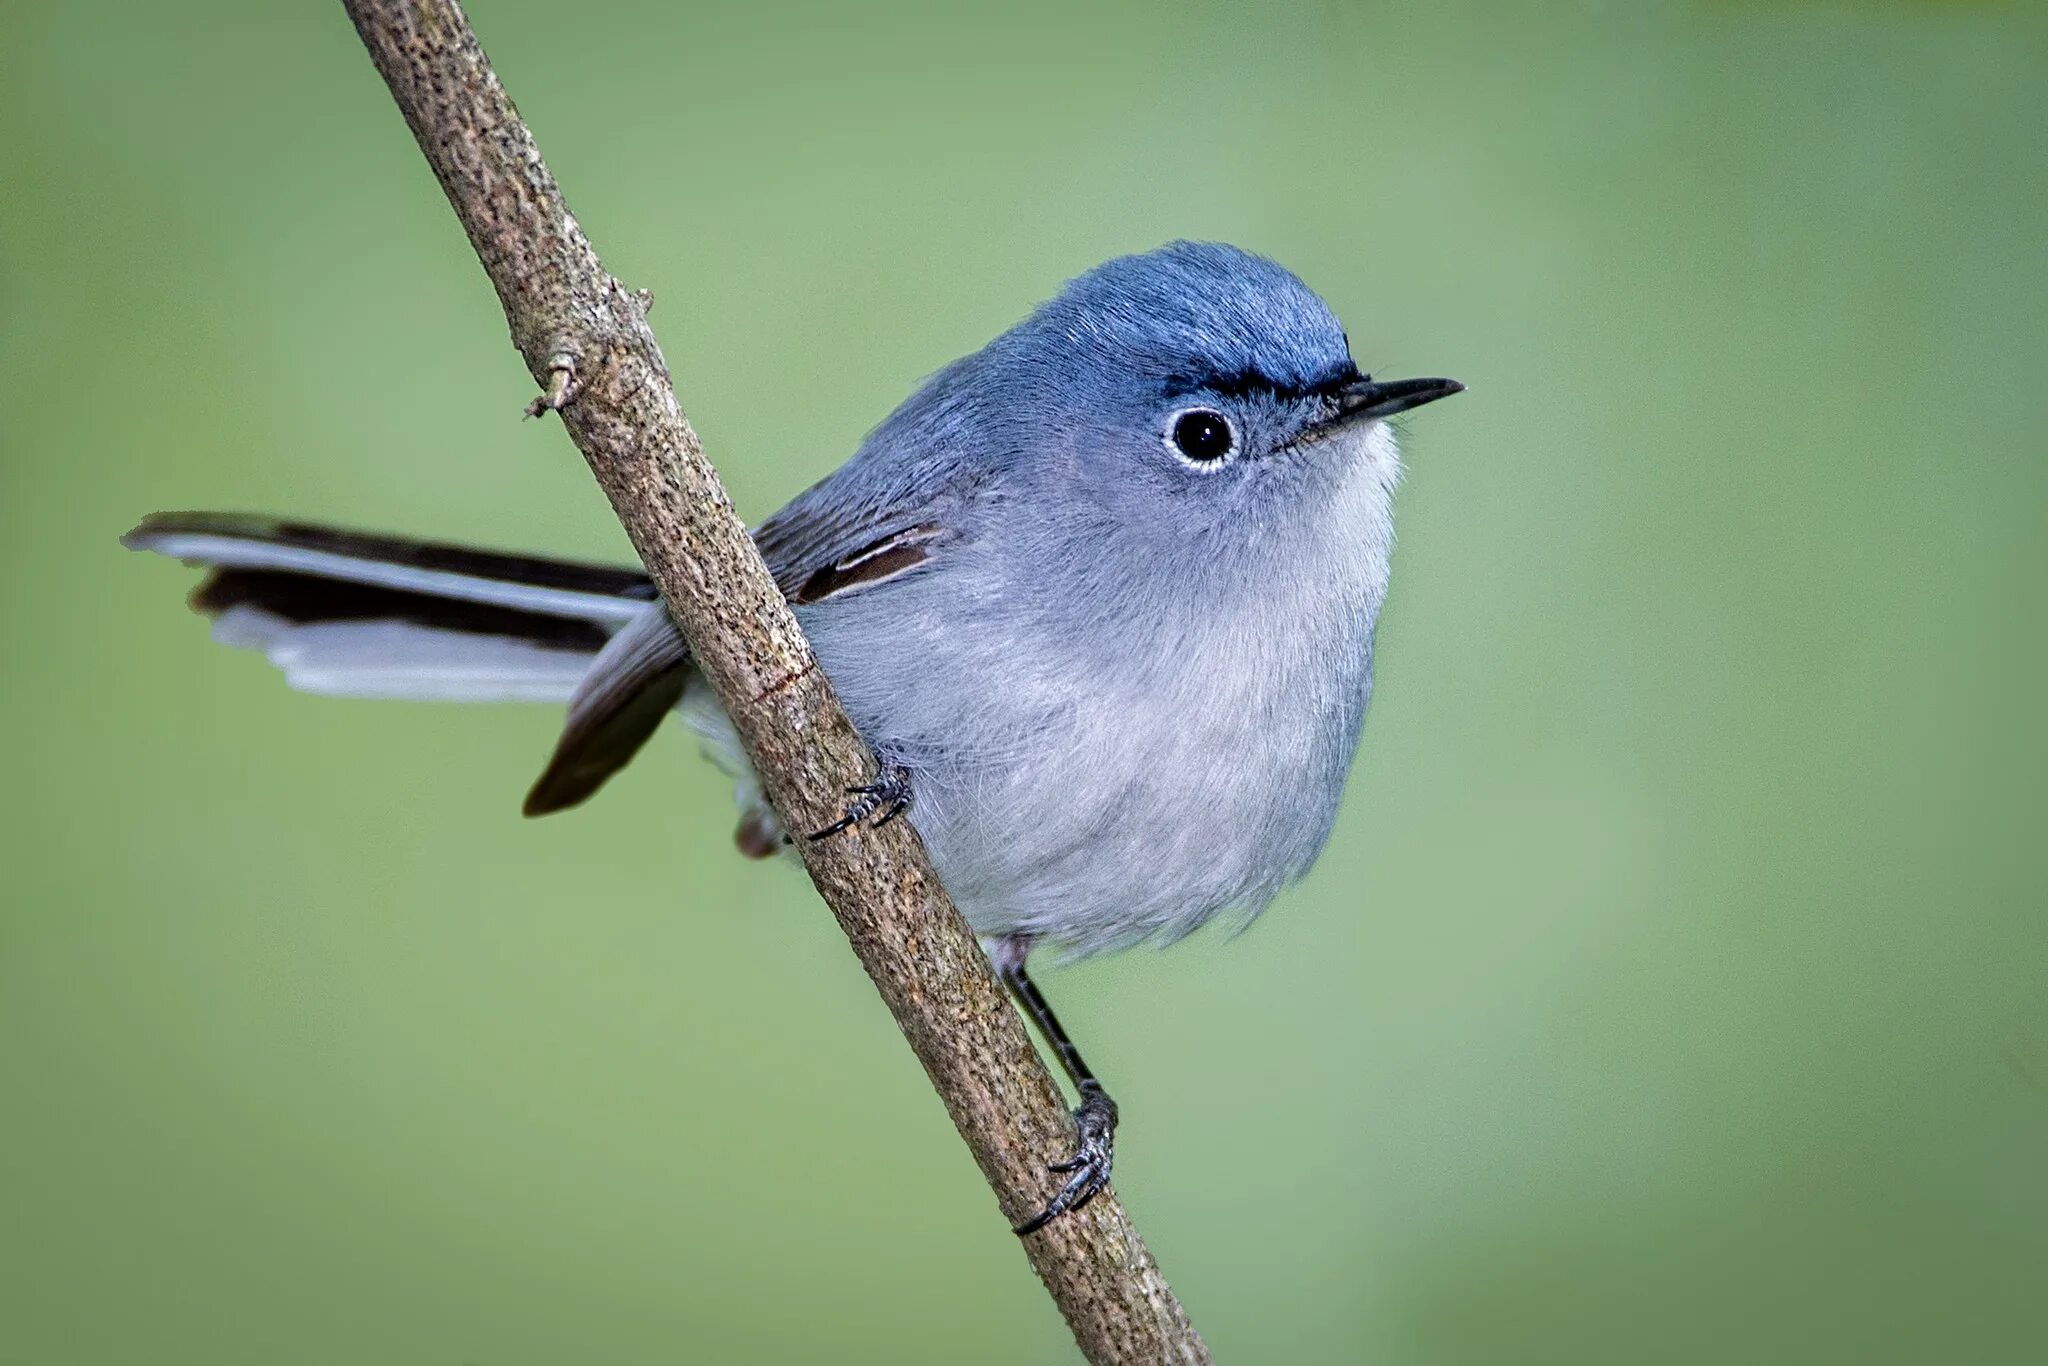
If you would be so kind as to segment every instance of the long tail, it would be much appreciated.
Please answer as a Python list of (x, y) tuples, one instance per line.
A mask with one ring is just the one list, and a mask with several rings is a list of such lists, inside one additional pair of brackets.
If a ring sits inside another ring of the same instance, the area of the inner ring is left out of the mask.
[(506, 554), (239, 514), (178, 512), (153, 514), (123, 538), (123, 545), (180, 559), (210, 569), (190, 599), (194, 609), (211, 618), (216, 641), (262, 652), (296, 689), (328, 695), (458, 701), (553, 701), (571, 704), (562, 744), (527, 802), (527, 814), (541, 814), (583, 801), (632, 757), (679, 695), (687, 657), (648, 578), (635, 570)]
[(331, 695), (443, 700), (567, 700), (609, 637), (655, 598), (646, 576), (628, 570), (515, 556), (236, 514), (166, 512), (149, 517), (122, 539), (128, 548), (165, 554), (212, 570), (189, 599), (194, 609), (212, 618), (217, 641), (264, 653), (295, 689)]

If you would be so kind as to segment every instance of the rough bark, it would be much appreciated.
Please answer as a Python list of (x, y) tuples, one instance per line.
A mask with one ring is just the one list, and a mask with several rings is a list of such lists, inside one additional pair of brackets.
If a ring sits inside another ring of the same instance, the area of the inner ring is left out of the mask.
[[(516, 345), (542, 391), (529, 412), (557, 411), (658, 586), (706, 676), (725, 704), (786, 829), (818, 830), (836, 817), (847, 786), (874, 774), (874, 759), (849, 721), (683, 414), (647, 317), (648, 301), (610, 276), (579, 227), (458, 6), (450, 0), (343, 0), (497, 291)], [(1069, 1113), (965, 921), (946, 897), (910, 824), (902, 821), (800, 846), (807, 867), (1013, 1223), (1036, 1211), (1056, 1187), (1045, 1165), (1072, 1147)], [(1020, 1241), (1091, 1362), (1206, 1362), (1209, 1356), (1113, 1191)]]

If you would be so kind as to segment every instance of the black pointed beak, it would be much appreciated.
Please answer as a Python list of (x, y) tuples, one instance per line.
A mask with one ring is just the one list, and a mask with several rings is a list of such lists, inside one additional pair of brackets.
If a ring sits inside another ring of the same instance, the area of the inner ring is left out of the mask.
[(1330, 420), (1333, 424), (1392, 416), (1461, 392), (1465, 388), (1460, 382), (1445, 378), (1424, 378), (1378, 382), (1368, 375), (1342, 385), (1330, 394), (1336, 408)]

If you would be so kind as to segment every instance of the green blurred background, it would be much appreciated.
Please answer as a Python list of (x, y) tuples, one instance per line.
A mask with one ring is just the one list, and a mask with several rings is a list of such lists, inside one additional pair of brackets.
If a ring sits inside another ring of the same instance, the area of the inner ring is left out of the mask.
[[(756, 518), (836, 463), (914, 383), (1101, 258), (1180, 236), (1225, 238), (1279, 257), (1328, 297), (1370, 368), (1459, 375), (1473, 392), (1415, 419), (1375, 713), (1330, 853), (1249, 935), (1085, 964), (1046, 983), (1127, 1109), (1117, 1185), (1225, 1362), (2007, 1362), (2048, 1357), (2048, 729), (2042, 718), (2048, 531), (2042, 392), (2048, 365), (2048, 26), (2017, 4), (1143, 7), (983, 12), (477, 0), (472, 18), (609, 265), (645, 288), (688, 406), (745, 513)], [(526, 824), (516, 810), (557, 723), (550, 709), (413, 707), (297, 697), (256, 659), (215, 649), (179, 604), (192, 574), (120, 553), (115, 535), (156, 507), (244, 507), (577, 555), (623, 556), (623, 539), (558, 426), (517, 420), (530, 389), (484, 279), (337, 5), (126, 2), (21, 10), (0, 53), (0, 547), (6, 783), (0, 790), (0, 1358), (10, 1363), (1050, 1362), (1073, 1349), (884, 1011), (800, 875), (735, 859), (726, 786), (672, 737), (586, 811)]]

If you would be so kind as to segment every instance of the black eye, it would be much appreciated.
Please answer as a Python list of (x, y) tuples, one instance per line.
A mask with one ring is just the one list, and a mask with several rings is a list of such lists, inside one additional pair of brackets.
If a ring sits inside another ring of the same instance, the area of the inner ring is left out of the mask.
[(1190, 409), (1175, 418), (1171, 433), (1172, 444), (1180, 455), (1191, 462), (1202, 465), (1214, 464), (1228, 457), (1236, 447), (1236, 435), (1229, 421), (1221, 414), (1209, 409)]

